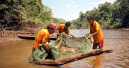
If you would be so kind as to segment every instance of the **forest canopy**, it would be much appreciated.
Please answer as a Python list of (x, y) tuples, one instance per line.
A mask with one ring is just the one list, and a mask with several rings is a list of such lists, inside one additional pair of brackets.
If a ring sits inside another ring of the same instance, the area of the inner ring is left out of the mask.
[[(23, 23), (23, 22), (26, 23), (35, 25), (35, 23), (38, 23), (43, 26), (49, 23), (49, 22), (53, 22), (57, 24), (65, 23), (67, 21), (61, 18), (54, 18), (53, 16), (52, 9), (47, 6), (42, 4), (42, 0), (0, 0), (0, 23), (0, 27), (2, 26), (3, 28), (8, 27), (17, 26), (16, 28), (20, 27)], [(87, 16), (93, 16), (98, 23), (103, 27), (109, 28), (112, 27), (116, 28), (129, 27), (129, 0), (116, 0), (113, 4), (109, 2), (105, 2), (104, 4), (99, 4), (99, 6), (90, 11), (88, 11), (84, 12), (80, 11), (79, 16), (80, 17), (74, 20), (70, 21), (71, 23), (71, 27), (69, 28), (78, 28), (76, 29), (83, 28), (88, 28), (89, 26), (89, 24), (87, 20)]]
[(129, 27), (129, 0), (118, 0), (113, 3), (113, 4), (109, 2), (105, 2), (104, 4), (99, 4), (99, 5), (98, 7), (93, 9), (94, 10), (83, 12), (85, 13), (81, 12), (78, 14), (80, 14), (78, 19), (70, 21), (72, 22), (72, 28), (88, 28), (89, 26), (89, 24), (87, 20), (87, 16), (93, 16), (98, 23), (99, 21), (99, 23), (102, 27), (111, 28), (122, 28)]

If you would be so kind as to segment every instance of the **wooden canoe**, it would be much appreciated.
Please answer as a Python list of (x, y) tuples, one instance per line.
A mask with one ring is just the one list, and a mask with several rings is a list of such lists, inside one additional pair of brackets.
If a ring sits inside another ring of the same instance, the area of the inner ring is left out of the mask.
[[(26, 32), (20, 33), (21, 32), (17, 33), (19, 35), (16, 37), (23, 39), (30, 40), (34, 40), (36, 35), (35, 33)], [(49, 39), (54, 40), (58, 39), (57, 38), (57, 34), (55, 33), (51, 34), (49, 34)]]
[(59, 60), (52, 60), (41, 62), (33, 62), (29, 61), (29, 63), (35, 63), (33, 64), (43, 65), (56, 66), (62, 65), (68, 63), (76, 61), (84, 58), (94, 56), (99, 55), (103, 53), (112, 53), (113, 50), (106, 50), (96, 49), (94, 50), (90, 51), (92, 52), (84, 53), (82, 54), (77, 56), (63, 59)]
[[(30, 40), (34, 40), (35, 38), (35, 36), (31, 36), (23, 35), (19, 35), (16, 37), (23, 39)], [(51, 37), (48, 39), (55, 40), (57, 39), (55, 38), (51, 38)]]
[(22, 35), (18, 35), (17, 37), (22, 39), (33, 40), (35, 39), (35, 36), (28, 36)]

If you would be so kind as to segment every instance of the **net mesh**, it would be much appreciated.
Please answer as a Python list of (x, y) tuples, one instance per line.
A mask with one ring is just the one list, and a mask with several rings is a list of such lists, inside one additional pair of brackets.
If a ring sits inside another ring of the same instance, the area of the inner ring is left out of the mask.
[[(88, 52), (92, 50), (92, 43), (91, 39), (88, 39), (89, 34), (86, 34), (85, 37), (71, 37), (67, 36), (64, 32), (60, 34), (60, 37), (59, 35), (56, 41), (54, 41), (50, 40), (50, 41), (47, 46), (48, 46), (48, 47), (50, 50), (52, 55), (51, 58), (55, 60), (63, 59), (66, 58), (74, 56), (76, 56), (77, 53), (84, 53)], [(35, 50), (32, 49), (32, 54), (29, 58), (29, 61), (43, 61), (49, 56), (47, 52), (44, 50), (42, 46), (40, 46)], [(63, 57), (63, 58), (61, 57), (62, 55)]]

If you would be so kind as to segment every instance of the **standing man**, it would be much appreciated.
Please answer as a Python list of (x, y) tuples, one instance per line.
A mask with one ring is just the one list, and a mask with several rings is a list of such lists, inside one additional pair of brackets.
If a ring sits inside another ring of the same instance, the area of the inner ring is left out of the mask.
[(90, 24), (90, 34), (88, 38), (91, 38), (93, 36), (94, 41), (93, 45), (93, 49), (97, 49), (97, 46), (99, 46), (99, 49), (103, 49), (103, 44), (104, 40), (103, 42), (104, 38), (103, 40), (103, 34), (100, 27), (99, 23), (95, 21), (95, 20), (92, 16), (88, 16), (87, 19)]
[(47, 54), (51, 54), (51, 53), (47, 45), (48, 40), (49, 36), (49, 34), (53, 34), (56, 29), (56, 25), (52, 23), (49, 23), (49, 24), (46, 29), (44, 29), (40, 30), (36, 37), (35, 38), (33, 48), (34, 51), (39, 45), (40, 44), (42, 44), (43, 48), (49, 53)]
[(66, 22), (66, 24), (60, 24), (57, 29), (58, 31), (57, 32), (58, 34), (56, 35), (58, 35), (63, 32), (65, 32), (68, 36), (70, 33), (70, 29), (69, 28), (71, 24), (69, 23), (71, 22)]

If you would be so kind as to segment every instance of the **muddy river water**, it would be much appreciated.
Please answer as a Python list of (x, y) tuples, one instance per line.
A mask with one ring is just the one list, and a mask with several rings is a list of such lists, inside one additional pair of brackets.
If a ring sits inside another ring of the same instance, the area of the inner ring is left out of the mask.
[[(112, 49), (113, 51), (113, 53), (103, 54), (96, 56), (85, 58), (81, 60), (80, 60), (70, 63), (60, 66), (53, 66), (37, 65), (29, 63), (28, 62), (28, 57), (30, 56), (33, 43), (33, 40), (24, 40), (8, 42), (0, 43), (0, 68), (129, 68), (129, 31), (125, 30), (102, 30), (104, 35), (104, 49)], [(78, 37), (80, 36), (84, 36), (85, 34), (89, 32), (89, 30), (71, 30), (71, 34)]]

